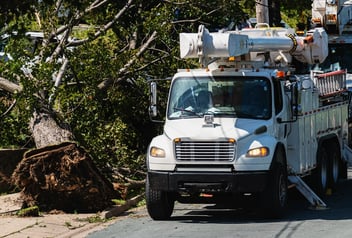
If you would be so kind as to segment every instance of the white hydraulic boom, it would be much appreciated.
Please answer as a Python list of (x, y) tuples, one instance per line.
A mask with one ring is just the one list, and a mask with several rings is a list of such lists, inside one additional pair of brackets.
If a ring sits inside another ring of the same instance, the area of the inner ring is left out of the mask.
[[(328, 55), (328, 38), (324, 28), (317, 28), (308, 32), (306, 37), (296, 36), (291, 29), (279, 28), (265, 28), (245, 29), (241, 31), (234, 31), (210, 33), (205, 27), (201, 25), (197, 33), (180, 33), (180, 48), (181, 58), (199, 58), (201, 63), (206, 66), (211, 62), (213, 58), (233, 57), (244, 55), (255, 52), (259, 53), (276, 52), (276, 56), (281, 55), (283, 60), (291, 59), (291, 55), (303, 63), (313, 64), (322, 63)], [(251, 56), (250, 61), (257, 61), (259, 60)], [(272, 57), (271, 61), (277, 63), (277, 59)]]

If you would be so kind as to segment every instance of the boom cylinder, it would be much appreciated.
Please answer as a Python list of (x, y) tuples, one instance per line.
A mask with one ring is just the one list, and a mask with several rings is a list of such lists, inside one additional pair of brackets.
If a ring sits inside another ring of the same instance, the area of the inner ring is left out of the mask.
[(262, 51), (289, 51), (293, 49), (294, 45), (293, 40), (287, 37), (274, 37), (276, 38), (270, 37), (258, 37), (256, 38), (250, 38), (248, 39), (249, 51), (253, 52)]

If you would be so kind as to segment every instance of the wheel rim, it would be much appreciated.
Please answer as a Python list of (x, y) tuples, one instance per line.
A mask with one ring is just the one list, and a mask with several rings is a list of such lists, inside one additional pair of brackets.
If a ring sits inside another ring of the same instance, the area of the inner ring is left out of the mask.
[(336, 151), (333, 155), (332, 162), (332, 175), (333, 183), (336, 183), (338, 181), (339, 173), (339, 164), (338, 157), (336, 153)]
[(324, 153), (321, 159), (321, 169), (320, 173), (321, 177), (322, 188), (325, 189), (327, 188), (328, 174), (327, 161), (327, 157), (326, 153)]

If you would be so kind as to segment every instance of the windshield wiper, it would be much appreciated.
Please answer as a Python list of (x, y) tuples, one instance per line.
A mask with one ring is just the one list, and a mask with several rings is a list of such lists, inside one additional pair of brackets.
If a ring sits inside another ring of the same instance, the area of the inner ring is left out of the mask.
[(216, 116), (235, 116), (236, 118), (237, 114), (236, 112), (227, 112), (221, 111), (217, 111), (215, 112), (211, 112)]
[(257, 116), (250, 113), (245, 112), (241, 111), (236, 111), (236, 115), (240, 117), (247, 117), (252, 118), (257, 117)]
[(201, 118), (203, 116), (194, 111), (182, 108), (180, 108), (174, 107), (173, 109), (177, 111), (185, 112), (190, 113), (193, 115), (194, 115)]

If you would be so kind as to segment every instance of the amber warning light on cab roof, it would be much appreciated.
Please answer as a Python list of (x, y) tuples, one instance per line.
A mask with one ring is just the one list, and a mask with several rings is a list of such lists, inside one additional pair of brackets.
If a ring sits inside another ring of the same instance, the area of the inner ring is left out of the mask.
[(285, 72), (283, 71), (277, 71), (276, 73), (276, 77), (279, 78), (284, 78), (285, 76)]

